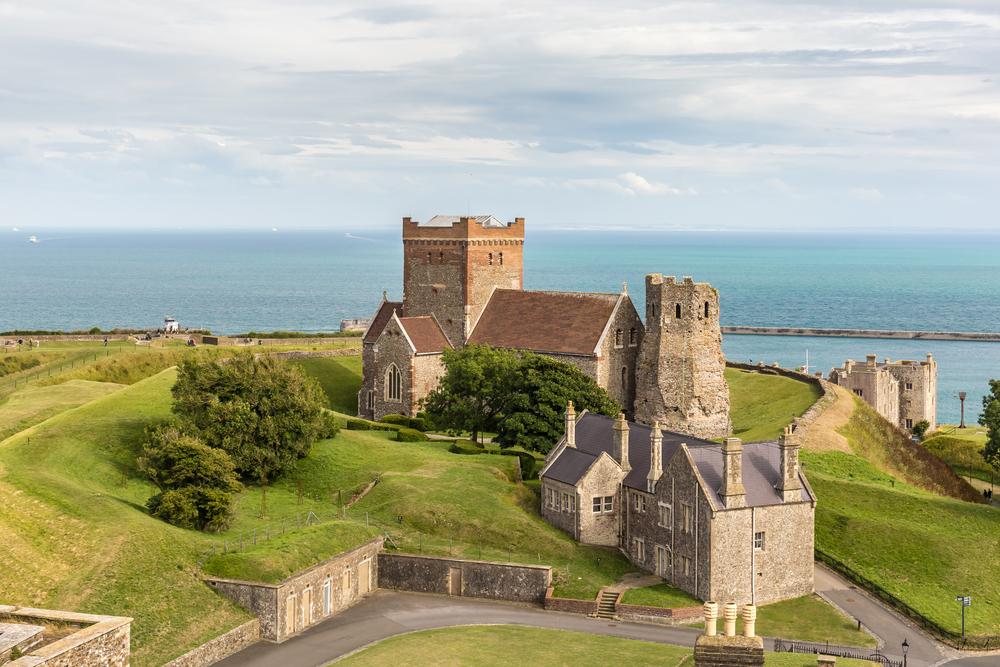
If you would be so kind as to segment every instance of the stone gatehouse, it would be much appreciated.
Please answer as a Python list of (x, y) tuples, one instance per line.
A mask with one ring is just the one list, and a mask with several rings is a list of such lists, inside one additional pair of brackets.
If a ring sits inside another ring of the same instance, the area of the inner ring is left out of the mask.
[(436, 216), (424, 223), (403, 217), (403, 300), (391, 301), (385, 295), (362, 339), (362, 387), (358, 395), (358, 415), (376, 420), (393, 413), (414, 415), (443, 374), (442, 353), (471, 343), (540, 353), (574, 365), (598, 382), (627, 414), (646, 424), (657, 420), (671, 428), (709, 438), (722, 437), (730, 432), (728, 388), (725, 383), (717, 291), (708, 284), (654, 274), (647, 276), (643, 321), (626, 288), (614, 293), (533, 291), (523, 289), (524, 218), (505, 223), (492, 216)]
[(776, 442), (745, 443), (730, 437), (721, 444), (632, 422), (621, 415), (616, 419), (584, 412), (577, 416), (571, 403), (566, 414), (565, 436), (551, 452), (541, 473), (541, 512), (544, 518), (583, 543), (617, 547), (635, 564), (702, 600), (723, 600), (759, 604), (806, 595), (813, 591), (813, 554), (815, 497), (798, 464), (799, 443), (791, 428)]

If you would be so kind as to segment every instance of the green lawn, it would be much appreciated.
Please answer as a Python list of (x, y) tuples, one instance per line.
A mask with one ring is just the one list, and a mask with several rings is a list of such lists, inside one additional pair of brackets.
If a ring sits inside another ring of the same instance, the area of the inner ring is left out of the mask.
[(625, 592), (622, 598), (622, 604), (641, 605), (668, 608), (697, 606), (701, 604), (701, 601), (678, 589), (666, 583), (662, 583), (651, 586), (630, 589)]
[(949, 631), (959, 632), (961, 617), (954, 596), (968, 592), (973, 596), (973, 605), (967, 612), (967, 628), (970, 634), (1000, 634), (1000, 580), (996, 576), (996, 558), (1000, 545), (1000, 513), (994, 508), (933, 494), (886, 475), (860, 457), (837, 453), (802, 452), (802, 465), (819, 499), (816, 514), (816, 549), (875, 583)]
[[(516, 665), (539, 664), (580, 667), (604, 667), (610, 663), (637, 665), (659, 665), (665, 667), (693, 666), (691, 648), (575, 632), (510, 625), (474, 625), (416, 632), (390, 638), (331, 664), (359, 667), (393, 664), (399, 667), (433, 665), (452, 667), (507, 664)], [(816, 656), (768, 653), (765, 660), (770, 667), (816, 667)], [(842, 667), (872, 667), (871, 662), (839, 658), (836, 663)]]
[(328, 399), (328, 407), (333, 410), (351, 415), (357, 414), (357, 395), (361, 385), (361, 356), (319, 357), (297, 359), (292, 362), (302, 367), (305, 372), (319, 381)]
[(986, 428), (975, 426), (962, 429), (949, 425), (940, 425), (938, 429), (922, 443), (925, 448), (950, 466), (959, 475), (965, 477), (972, 476), (987, 482), (997, 477), (992, 469), (981, 456), (987, 437)]
[(54, 415), (118, 390), (122, 385), (107, 383), (73, 380), (63, 384), (43, 387), (30, 386), (16, 391), (0, 402), (0, 441)]
[(727, 368), (724, 375), (729, 386), (733, 434), (745, 441), (757, 441), (775, 439), (782, 433), (783, 428), (810, 408), (820, 396), (820, 390), (813, 385), (786, 377)]

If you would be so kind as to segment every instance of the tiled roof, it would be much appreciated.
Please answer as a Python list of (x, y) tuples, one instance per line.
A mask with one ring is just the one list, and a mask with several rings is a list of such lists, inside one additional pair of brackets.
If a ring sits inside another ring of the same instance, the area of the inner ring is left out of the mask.
[(371, 323), (363, 338), (363, 343), (370, 343), (376, 340), (388, 322), (394, 312), (401, 315), (403, 306), (402, 302), (398, 302), (384, 301), (373, 318)]
[(621, 295), (611, 294), (511, 290), (497, 288), (486, 306), (469, 339), (469, 343), (486, 344), (497, 347), (555, 353), (592, 355)]
[(416, 349), (417, 354), (437, 353), (452, 347), (450, 343), (434, 317), (430, 316), (419, 316), (417, 317), (400, 317), (399, 321), (408, 336)]
[[(569, 484), (576, 484), (602, 451), (611, 454), (613, 418), (587, 412), (578, 421), (576, 427), (576, 448), (565, 448), (545, 472), (544, 476)], [(780, 475), (780, 452), (776, 442), (743, 443), (743, 481), (746, 493), (746, 506), (762, 506), (780, 504), (782, 499), (775, 487)], [(698, 471), (704, 480), (710, 498), (717, 507), (722, 508), (724, 504), (718, 492), (722, 482), (723, 459), (721, 444), (663, 430), (662, 459), (664, 468), (679, 451), (681, 443), (686, 443)], [(650, 462), (650, 427), (629, 421), (629, 461), (631, 468), (623, 483), (627, 487), (646, 491)], [(812, 500), (807, 487), (803, 482), (802, 500)]]

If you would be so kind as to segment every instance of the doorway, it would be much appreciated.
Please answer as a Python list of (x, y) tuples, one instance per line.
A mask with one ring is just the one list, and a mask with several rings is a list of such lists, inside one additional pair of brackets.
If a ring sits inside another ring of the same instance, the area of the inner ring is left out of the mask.
[(451, 567), (449, 571), (449, 595), (456, 596), (462, 596), (462, 571), (460, 567)]

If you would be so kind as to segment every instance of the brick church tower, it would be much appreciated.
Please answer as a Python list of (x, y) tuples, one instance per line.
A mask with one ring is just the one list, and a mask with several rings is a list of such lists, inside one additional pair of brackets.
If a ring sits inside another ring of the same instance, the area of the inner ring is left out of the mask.
[(646, 276), (646, 327), (636, 368), (635, 420), (649, 425), (658, 420), (663, 428), (707, 439), (726, 437), (731, 431), (729, 393), (724, 377), (725, 361), (722, 349), (718, 293), (709, 283), (695, 283), (689, 276), (678, 282), (672, 277), (653, 274)]
[(464, 345), (495, 288), (522, 290), (523, 269), (524, 218), (518, 218), (506, 224), (491, 216), (435, 216), (424, 224), (404, 216), (402, 226), (404, 252), (403, 287), (404, 291), (403, 310), (406, 317), (434, 315), (454, 347)]

